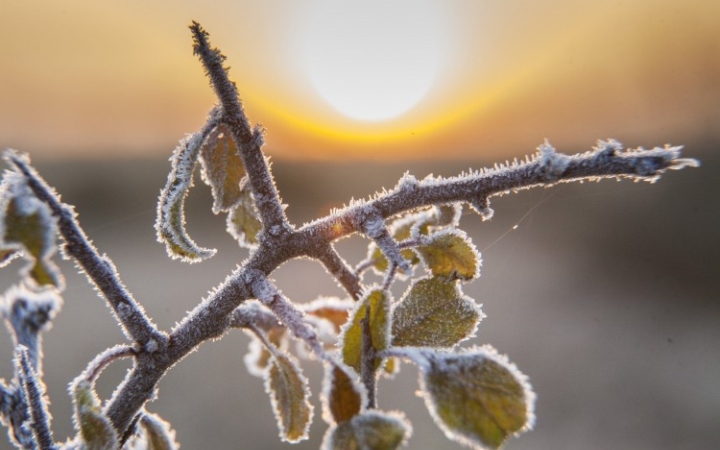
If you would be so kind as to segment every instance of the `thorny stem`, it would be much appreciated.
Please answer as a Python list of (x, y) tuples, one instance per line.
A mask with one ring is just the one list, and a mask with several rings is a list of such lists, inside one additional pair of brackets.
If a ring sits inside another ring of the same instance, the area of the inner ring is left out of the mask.
[(200, 57), (224, 111), (224, 121), (228, 126), (231, 134), (237, 145), (252, 188), (256, 205), (262, 219), (266, 233), (279, 238), (291, 230), (290, 226), (286, 217), (268, 165), (261, 149), (263, 141), (263, 131), (261, 127), (252, 130), (240, 100), (236, 86), (228, 77), (227, 69), (223, 64), (225, 57), (218, 49), (211, 47), (208, 38), (208, 34), (196, 21), (190, 27), (193, 35), (194, 45), (194, 53)]
[(57, 217), (59, 230), (66, 242), (65, 249), (66, 253), (74, 258), (84, 271), (92, 283), (98, 288), (109, 304), (122, 324), (126, 335), (141, 346), (152, 340), (161, 341), (164, 337), (146, 315), (144, 310), (126, 289), (112, 263), (108, 257), (99, 255), (97, 251), (89, 242), (84, 232), (76, 220), (74, 212), (70, 206), (61, 203), (57, 195), (27, 162), (23, 157), (11, 151), (6, 151), (5, 156), (9, 162), (17, 168), (26, 178), (29, 186), (37, 198), (45, 203), (51, 208), (53, 215)]

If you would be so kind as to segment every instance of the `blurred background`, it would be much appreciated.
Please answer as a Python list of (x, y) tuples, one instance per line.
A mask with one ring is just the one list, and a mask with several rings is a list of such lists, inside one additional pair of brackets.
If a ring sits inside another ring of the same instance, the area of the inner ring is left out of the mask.
[[(237, 1), (186, 1), (65, 2), (9, 1), (1, 2), (0, 146), (29, 151), (37, 168), (77, 211), (89, 237), (114, 260), (126, 285), (162, 329), (169, 330), (247, 255), (224, 231), (224, 218), (211, 215), (209, 190), (198, 183), (187, 201), (188, 230), (200, 245), (220, 249), (213, 259), (193, 267), (169, 260), (154, 235), (155, 202), (169, 170), (168, 158), (180, 137), (199, 129), (215, 100), (192, 49), (187, 24), (198, 20), (225, 54), (251, 120), (265, 124), (275, 177), (291, 220), (299, 225), (349, 201), (393, 186), (406, 170), (420, 178), (430, 173), (448, 175), (529, 154), (546, 138), (564, 153), (588, 151), (598, 138), (614, 137), (630, 147), (684, 144), (686, 156), (702, 159), (702, 167), (669, 173), (654, 185), (611, 181), (538, 190), (493, 199), (495, 216), (489, 223), (468, 212), (461, 221), (484, 257), (482, 277), (463, 288), (488, 314), (471, 344), (491, 343), (530, 377), (538, 396), (536, 430), (508, 442), (506, 449), (720, 449), (720, 238), (720, 159), (720, 3), (711, 0), (604, 2), (577, 0), (481, 2), (473, 1), (255, 2)], [(292, 448), (280, 442), (262, 381), (248, 376), (242, 360), (249, 339), (236, 331), (188, 356), (161, 381), (158, 399), (147, 407), (172, 423), (184, 449), (317, 449), (325, 429), (318, 405), (310, 440)], [(66, 386), (100, 350), (125, 341), (103, 303), (69, 261), (60, 263), (67, 280), (64, 309), (45, 338), (45, 370), (56, 439), (73, 434)], [(397, 378), (380, 383), (380, 407), (405, 411), (415, 427), (409, 449), (461, 449), (443, 437), (417, 396), (417, 370), (406, 364)], [(296, 260), (273, 274), (283, 292), (298, 302), (342, 293), (317, 263)], [(130, 365), (122, 362), (109, 368), (98, 383), (101, 395), (107, 399)], [(367, 242), (355, 236), (337, 243), (341, 253), (353, 265), (365, 256)], [(0, 377), (12, 378), (12, 342), (0, 333)], [(19, 262), (0, 271), (3, 291), (16, 282)], [(316, 362), (305, 365), (317, 401), (321, 369)]]

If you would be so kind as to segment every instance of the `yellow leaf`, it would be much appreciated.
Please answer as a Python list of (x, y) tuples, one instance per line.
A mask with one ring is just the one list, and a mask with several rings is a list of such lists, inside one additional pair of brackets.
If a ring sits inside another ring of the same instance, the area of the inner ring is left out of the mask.
[[(341, 338), (343, 362), (354, 369), (359, 373), (361, 369), (362, 326), (360, 321), (368, 316), (373, 349), (377, 352), (387, 349), (390, 339), (389, 335), (390, 327), (390, 300), (387, 293), (378, 289), (372, 291), (360, 300), (343, 330)], [(381, 359), (376, 357), (375, 368), (379, 367)]]
[(463, 232), (452, 230), (437, 233), (431, 236), (426, 244), (417, 248), (425, 264), (434, 276), (452, 279), (470, 280), (478, 276), (480, 261), (478, 252)]

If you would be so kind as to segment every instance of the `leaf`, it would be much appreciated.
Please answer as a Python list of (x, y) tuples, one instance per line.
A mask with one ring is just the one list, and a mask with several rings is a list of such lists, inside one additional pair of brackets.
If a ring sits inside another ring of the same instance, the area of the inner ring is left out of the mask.
[(139, 421), (145, 432), (146, 442), (145, 450), (177, 450), (180, 446), (175, 439), (175, 431), (171, 429), (170, 424), (155, 414), (145, 413)]
[(4, 259), (3, 264), (8, 262), (14, 258), (16, 254), (20, 254), (28, 261), (28, 265), (21, 269), (22, 276), (28, 281), (30, 286), (41, 288), (51, 286), (61, 290), (63, 283), (63, 278), (58, 269), (51, 260), (56, 248), (57, 225), (47, 205), (33, 196), (22, 178), (10, 182), (15, 184), (2, 192), (10, 197), (3, 206), (2, 214), (1, 237)]
[(201, 248), (190, 238), (185, 229), (184, 201), (193, 182), (193, 173), (200, 149), (204, 139), (200, 133), (196, 133), (181, 141), (172, 156), (172, 168), (165, 187), (162, 191), (158, 204), (157, 215), (155, 226), (158, 241), (164, 243), (169, 257), (190, 263), (198, 262), (211, 257), (216, 253), (215, 249)]
[(303, 376), (297, 363), (288, 355), (276, 350), (273, 354), (273, 359), (270, 365), (265, 384), (266, 391), (270, 395), (273, 408), (278, 424), (281, 440), (294, 443), (308, 438), (308, 432), (313, 413), (313, 408), (309, 401), (310, 393), (307, 379)]
[[(358, 303), (346, 325), (344, 326), (341, 338), (343, 362), (354, 369), (359, 373), (361, 369), (362, 353), (362, 329), (361, 320), (367, 316), (369, 321), (372, 346), (377, 353), (389, 347), (390, 337), (390, 301), (389, 294), (379, 288), (371, 291), (362, 299)], [(375, 368), (379, 367), (381, 359), (376, 357)]]
[(118, 447), (118, 441), (116, 433), (109, 419), (102, 414), (100, 410), (99, 402), (92, 388), (92, 384), (84, 379), (75, 383), (72, 389), (73, 398), (74, 398), (75, 425), (79, 432), (80, 438), (84, 444), (86, 450), (116, 450)]
[(420, 279), (413, 284), (393, 310), (392, 331), (392, 346), (432, 347), (449, 348), (474, 335), (479, 321), (484, 317), (479, 306), (470, 298), (463, 295), (456, 282), (437, 277)]
[(374, 410), (365, 412), (354, 417), (349, 421), (330, 428), (326, 433), (321, 448), (323, 450), (395, 450), (405, 443), (412, 433), (412, 429), (404, 415), (398, 412), (388, 413)]
[(226, 125), (220, 124), (209, 134), (200, 151), (200, 159), (202, 170), (202, 177), (206, 184), (210, 186), (214, 200), (213, 211), (216, 214), (229, 211), (235, 207), (241, 200), (241, 181), (246, 174), (237, 146)]
[(449, 230), (433, 234), (427, 243), (417, 248), (425, 264), (430, 270), (433, 276), (446, 278), (451, 280), (455, 279), (468, 280), (475, 278), (479, 275), (480, 258), (479, 254), (464, 232), (456, 230)]
[(421, 369), (421, 390), (424, 394), (425, 402), (435, 421), (448, 438), (476, 449), (498, 449), (508, 436), (515, 435), (532, 428), (534, 420), (533, 412), (535, 396), (526, 378), (515, 366), (489, 346), (471, 349), (459, 354), (431, 352), (422, 353), (426, 361), (418, 361)]
[(244, 184), (240, 191), (238, 203), (229, 211), (226, 223), (226, 229), (228, 233), (236, 239), (241, 247), (248, 248), (254, 248), (258, 242), (258, 235), (262, 228), (262, 223), (256, 210), (249, 186), (250, 185)]
[(333, 324), (337, 333), (340, 333), (342, 327), (348, 320), (351, 309), (355, 306), (356, 302), (350, 299), (342, 300), (338, 298), (319, 298), (310, 302), (301, 305), (302, 309), (308, 314), (327, 320)]
[[(244, 361), (250, 374), (260, 378), (264, 378), (266, 369), (268, 368), (272, 359), (272, 353), (258, 337), (251, 333), (248, 334), (251, 336), (248, 352), (244, 357)], [(273, 327), (267, 331), (267, 339), (281, 351), (285, 351), (287, 347), (287, 329), (284, 327)]]
[(366, 401), (366, 393), (357, 376), (344, 366), (336, 363), (329, 363), (325, 365), (325, 374), (323, 396), (324, 418), (329, 424), (342, 423), (347, 421), (361, 412), (364, 408)]

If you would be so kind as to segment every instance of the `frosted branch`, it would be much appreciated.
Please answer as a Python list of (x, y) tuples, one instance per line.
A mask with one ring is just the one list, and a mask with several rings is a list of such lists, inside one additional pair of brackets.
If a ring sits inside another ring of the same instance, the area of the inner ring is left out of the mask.
[(223, 122), (227, 124), (231, 134), (237, 145), (252, 188), (257, 208), (262, 218), (263, 226), (267, 233), (279, 239), (288, 233), (291, 229), (286, 217), (266, 159), (261, 150), (264, 140), (262, 127), (258, 126), (252, 129), (242, 106), (236, 86), (228, 77), (227, 69), (223, 64), (226, 57), (217, 49), (211, 47), (208, 39), (209, 35), (196, 21), (190, 26), (194, 41), (194, 53), (199, 56), (224, 111)]
[(330, 274), (337, 280), (353, 299), (358, 300), (362, 295), (363, 287), (359, 278), (348, 265), (345, 261), (330, 244), (323, 247), (324, 251), (318, 253), (317, 257), (323, 264)]
[(110, 305), (128, 338), (143, 345), (151, 340), (164, 340), (165, 338), (146, 315), (144, 310), (126, 289), (108, 256), (101, 256), (90, 242), (76, 220), (76, 214), (71, 207), (61, 202), (59, 197), (29, 164), (28, 158), (9, 150), (4, 153), (5, 159), (18, 171), (27, 178), (29, 186), (37, 198), (47, 204), (58, 219), (59, 230), (66, 242), (65, 247), (66, 253), (74, 258), (78, 264)]
[(40, 450), (53, 450), (55, 447), (50, 428), (50, 416), (44, 396), (44, 386), (37, 376), (31, 365), (28, 355), (27, 349), (23, 346), (18, 346), (16, 352), (16, 360), (19, 381), (23, 392), (30, 415), (30, 428), (32, 429), (36, 444)]

